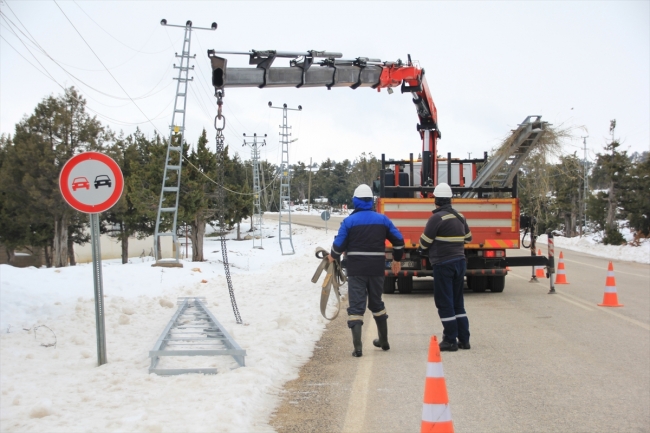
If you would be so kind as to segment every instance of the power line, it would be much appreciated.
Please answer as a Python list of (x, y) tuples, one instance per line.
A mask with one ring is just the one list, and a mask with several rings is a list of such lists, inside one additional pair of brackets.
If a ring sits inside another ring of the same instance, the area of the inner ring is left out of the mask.
[[(157, 54), (161, 53), (165, 51), (169, 48), (173, 48), (173, 42), (169, 47), (159, 51), (151, 52), (142, 51), (142, 49), (149, 41), (153, 36), (156, 30), (152, 32), (140, 49), (135, 49), (124, 43), (118, 39), (106, 30), (89, 15), (77, 2), (78, 1), (73, 0), (73, 3), (96, 25), (109, 36), (125, 47), (131, 49), (137, 53), (146, 54)], [(155, 28), (158, 29), (157, 25)], [(180, 38), (176, 42), (181, 39)]]

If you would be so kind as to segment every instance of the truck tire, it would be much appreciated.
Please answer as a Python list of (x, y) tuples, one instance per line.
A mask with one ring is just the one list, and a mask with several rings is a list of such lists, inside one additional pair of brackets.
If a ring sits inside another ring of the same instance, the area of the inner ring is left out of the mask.
[(383, 293), (386, 294), (393, 294), (395, 291), (395, 285), (396, 279), (392, 277), (385, 277), (383, 288)]
[(399, 291), (402, 294), (408, 294), (412, 293), (413, 285), (413, 277), (398, 277), (397, 279), (397, 283)]
[(481, 276), (467, 276), (468, 288), (475, 292), (485, 292), (488, 287), (488, 281), (487, 277)]
[(505, 285), (505, 276), (494, 276), (488, 278), (488, 287), (491, 291), (492, 292), (500, 293), (504, 291)]

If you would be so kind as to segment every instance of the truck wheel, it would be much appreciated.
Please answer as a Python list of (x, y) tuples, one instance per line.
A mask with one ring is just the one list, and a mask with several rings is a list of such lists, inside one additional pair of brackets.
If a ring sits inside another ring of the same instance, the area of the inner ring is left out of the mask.
[(499, 293), (503, 292), (503, 291), (505, 287), (505, 276), (496, 276), (492, 277), (488, 277), (488, 288), (493, 292)]
[(395, 291), (395, 285), (396, 279), (392, 277), (385, 277), (383, 289), (383, 293), (386, 294), (393, 294)]
[(487, 289), (487, 284), (488, 282), (486, 277), (482, 276), (467, 276), (468, 288), (475, 292), (485, 292)]
[(399, 291), (402, 294), (408, 294), (412, 293), (413, 285), (413, 277), (398, 277), (397, 279), (397, 283)]

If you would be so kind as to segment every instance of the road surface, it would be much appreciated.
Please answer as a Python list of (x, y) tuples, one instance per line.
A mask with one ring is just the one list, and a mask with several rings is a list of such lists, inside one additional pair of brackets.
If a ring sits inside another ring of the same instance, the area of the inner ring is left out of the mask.
[[(564, 249), (567, 280), (570, 284), (556, 286), (557, 295), (548, 295), (548, 281), (530, 283), (530, 268), (513, 268), (506, 280), (506, 289), (502, 294), (466, 292), (465, 300), (471, 328), (471, 350), (443, 354), (443, 364), (453, 420), (457, 432), (650, 432), (650, 266), (631, 262), (614, 262), (619, 301), (626, 306), (619, 308), (597, 307), (603, 297), (608, 260)], [(440, 338), (442, 329), (434, 305), (430, 280), (418, 280), (411, 295), (384, 295), (389, 317), (390, 351), (384, 352), (373, 347), (371, 342), (376, 336), (376, 328), (370, 315), (366, 314), (363, 334), (364, 357), (353, 358), (350, 332), (347, 328), (344, 315), (329, 324), (310, 361), (300, 372), (300, 378), (287, 384), (283, 392), (283, 401), (271, 423), (280, 432), (419, 432), (429, 337), (435, 334)], [(526, 251), (518, 251), (512, 255), (524, 255)]]

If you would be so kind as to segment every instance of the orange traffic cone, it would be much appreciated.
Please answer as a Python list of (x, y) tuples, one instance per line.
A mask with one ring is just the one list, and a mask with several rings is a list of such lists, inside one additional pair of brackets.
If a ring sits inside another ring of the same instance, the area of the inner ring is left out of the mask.
[[(537, 266), (535, 270), (535, 277), (540, 278), (546, 278), (546, 277), (543, 266)], [(539, 248), (537, 256), (542, 256), (541, 248), (540, 250)]]
[(454, 429), (449, 406), (448, 397), (444, 376), (438, 342), (436, 337), (432, 336), (430, 340), (423, 406), (421, 428), (421, 433), (453, 433)]
[(603, 301), (599, 306), (610, 307), (620, 307), (625, 306), (622, 304), (618, 304), (616, 285), (613, 267), (611, 260), (609, 263), (605, 289)]
[(566, 279), (565, 269), (564, 265), (563, 254), (564, 253), (560, 252), (556, 278), (555, 284), (569, 284)]

